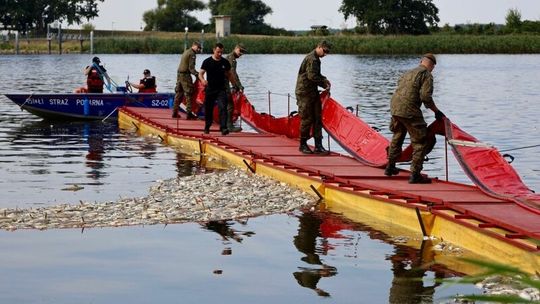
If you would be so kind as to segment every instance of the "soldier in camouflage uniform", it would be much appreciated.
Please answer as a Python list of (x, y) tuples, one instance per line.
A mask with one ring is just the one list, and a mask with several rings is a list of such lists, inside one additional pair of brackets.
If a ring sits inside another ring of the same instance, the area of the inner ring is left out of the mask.
[[(302, 153), (307, 154), (317, 153), (318, 154), (329, 154), (322, 144), (322, 106), (318, 90), (318, 86), (330, 91), (331, 85), (327, 78), (321, 74), (320, 69), (321, 65), (320, 58), (329, 53), (331, 45), (326, 41), (322, 41), (317, 44), (316, 48), (305, 57), (300, 67), (298, 74), (295, 93), (298, 107), (298, 112), (301, 118), (300, 133), (300, 145), (299, 149)], [(315, 142), (315, 148), (313, 152), (307, 144), (307, 140), (311, 137), (310, 132), (312, 128), (313, 135)]]
[(420, 109), (422, 104), (427, 108), (431, 109), (435, 114), (436, 119), (441, 120), (446, 116), (437, 108), (432, 98), (433, 88), (433, 77), (431, 73), (436, 64), (436, 59), (433, 54), (429, 53), (423, 56), (419, 66), (403, 74), (398, 82), (398, 86), (391, 100), (391, 116), (390, 129), (393, 133), (393, 137), (388, 152), (388, 164), (384, 173), (388, 176), (397, 175), (399, 172), (395, 165), (401, 153), (402, 146), (407, 133), (409, 133), (411, 142), (413, 148), (412, 161), (410, 167), (411, 174), (409, 179), (409, 183), (431, 183), (430, 179), (421, 175), (424, 158), (433, 148), (435, 143), (435, 136), (428, 136), (427, 125)]
[(177, 119), (182, 96), (183, 94), (186, 99), (186, 105), (187, 119), (197, 119), (197, 116), (191, 112), (191, 108), (193, 88), (193, 81), (191, 75), (198, 77), (198, 72), (195, 68), (196, 56), (201, 50), (201, 45), (198, 41), (194, 41), (189, 49), (185, 50), (182, 56), (177, 72), (177, 81), (175, 89), (175, 96), (172, 117)]
[(232, 118), (233, 118), (234, 104), (231, 94), (232, 89), (239, 91), (243, 93), (244, 88), (240, 81), (239, 77), (236, 70), (237, 66), (237, 59), (241, 57), (243, 54), (247, 53), (247, 50), (242, 43), (238, 43), (232, 52), (225, 57), (229, 62), (231, 66), (231, 71), (233, 79), (234, 78), (237, 85), (236, 87), (231, 88), (230, 83), (228, 83), (227, 90), (227, 94), (229, 97), (227, 107), (227, 127), (230, 132), (238, 132), (243, 130), (239, 127), (234, 126)]

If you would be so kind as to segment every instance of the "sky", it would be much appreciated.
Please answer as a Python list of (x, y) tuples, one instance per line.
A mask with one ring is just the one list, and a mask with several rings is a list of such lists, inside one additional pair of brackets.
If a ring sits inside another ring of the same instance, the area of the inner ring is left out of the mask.
[[(341, 0), (318, 1), (314, 0), (261, 0), (272, 9), (273, 13), (266, 16), (265, 21), (273, 27), (289, 30), (304, 30), (309, 29), (311, 25), (326, 25), (332, 28), (352, 28), (355, 24), (355, 19), (344, 20), (343, 15), (338, 10), (342, 2)], [(493, 22), (504, 25), (506, 15), (509, 9), (517, 9), (521, 12), (522, 20), (540, 20), (540, 0), (432, 0), (439, 9), (440, 27), (447, 23), (451, 25), (467, 23), (488, 23)], [(142, 16), (145, 11), (157, 8), (157, 0), (106, 0), (99, 4), (99, 17), (89, 21), (98, 29), (105, 30), (141, 30), (144, 26)], [(210, 14), (208, 10), (191, 14), (204, 23), (209, 23)], [(206, 4), (208, 0), (201, 0)]]

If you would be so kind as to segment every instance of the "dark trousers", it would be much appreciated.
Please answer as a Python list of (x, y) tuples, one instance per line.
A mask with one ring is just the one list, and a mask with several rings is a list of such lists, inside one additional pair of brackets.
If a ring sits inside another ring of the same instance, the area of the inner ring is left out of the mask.
[(322, 104), (318, 93), (316, 92), (311, 94), (305, 95), (296, 95), (297, 98), (298, 112), (301, 118), (300, 135), (302, 139), (309, 139), (311, 136), (311, 131), (314, 138), (318, 139), (322, 138)]
[(205, 129), (209, 129), (211, 127), (213, 120), (213, 110), (215, 105), (217, 104), (219, 112), (220, 131), (221, 130), (227, 129), (227, 106), (228, 100), (227, 95), (225, 90), (208, 90), (208, 88), (205, 92), (206, 95), (204, 104), (205, 108)]
[(392, 140), (388, 152), (388, 159), (389, 163), (394, 164), (399, 157), (401, 153), (402, 146), (407, 133), (409, 133), (411, 142), (413, 149), (412, 159), (410, 167), (410, 171), (413, 173), (418, 173), (422, 172), (424, 159), (427, 154), (431, 152), (436, 142), (435, 135), (428, 135), (427, 125), (423, 118), (405, 118), (396, 116), (392, 116), (389, 130), (393, 132)]
[(183, 73), (177, 72), (177, 81), (175, 89), (175, 95), (174, 102), (173, 111), (178, 111), (181, 101), (182, 96), (185, 96), (186, 102), (186, 113), (191, 112), (193, 88), (193, 85), (191, 75), (187, 73)]

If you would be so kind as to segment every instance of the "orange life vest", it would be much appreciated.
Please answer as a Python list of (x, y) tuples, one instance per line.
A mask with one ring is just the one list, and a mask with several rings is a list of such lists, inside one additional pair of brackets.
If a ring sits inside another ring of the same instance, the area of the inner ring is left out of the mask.
[(103, 92), (103, 88), (104, 82), (100, 76), (99, 72), (98, 71), (95, 67), (92, 67), (89, 72), (88, 74), (87, 81), (88, 92), (93, 93), (101, 93)]

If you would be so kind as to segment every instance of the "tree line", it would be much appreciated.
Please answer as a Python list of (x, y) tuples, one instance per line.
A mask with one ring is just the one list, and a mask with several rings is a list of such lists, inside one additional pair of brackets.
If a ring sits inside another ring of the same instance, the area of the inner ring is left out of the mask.
[[(516, 9), (510, 9), (506, 17), (506, 22), (504, 26), (493, 24), (471, 24), (439, 27), (438, 9), (432, 0), (342, 0), (339, 10), (345, 19), (354, 18), (357, 25), (353, 30), (341, 30), (345, 33), (387, 35), (405, 34), (418, 35), (437, 33), (480, 34), (540, 33), (540, 21), (522, 21), (520, 12)], [(191, 32), (204, 30), (211, 33), (214, 28), (214, 18), (204, 23), (193, 16), (194, 12), (209, 9), (212, 15), (231, 15), (231, 32), (237, 34), (280, 35), (286, 36), (295, 34), (282, 28), (275, 28), (264, 22), (264, 18), (274, 11), (261, 0), (209, 0), (207, 5), (200, 0), (156, 0), (157, 7), (145, 12), (142, 17), (145, 24), (144, 31), (183, 31), (187, 27)], [(0, 5), (0, 29), (18, 31), (24, 34), (30, 31), (43, 32), (48, 25), (56, 21), (66, 22), (70, 25), (88, 22), (99, 15), (98, 3), (105, 0), (1, 0)], [(305, 33), (315, 35), (328, 35), (333, 33), (328, 29), (324, 28)]]
[(281, 28), (274, 28), (264, 22), (265, 16), (272, 13), (272, 9), (260, 0), (209, 0), (208, 6), (199, 0), (157, 0), (158, 7), (143, 14), (143, 20), (146, 25), (144, 29), (146, 31), (154, 30), (163, 31), (184, 31), (184, 27), (188, 27), (190, 31), (199, 31), (204, 29), (210, 31), (214, 29), (214, 19), (209, 20), (209, 23), (205, 24), (195, 18), (192, 14), (194, 12), (209, 9), (213, 16), (220, 15), (230, 15), (232, 19), (231, 28), (231, 33), (250, 34), (279, 35), (293, 34)]
[(69, 24), (81, 24), (83, 20), (87, 21), (98, 16), (98, 2), (102, 2), (105, 0), (2, 0), (0, 3), (0, 24), (4, 30), (13, 30), (18, 31), (24, 34), (30, 31), (42, 32), (46, 30), (48, 24), (65, 21)]

